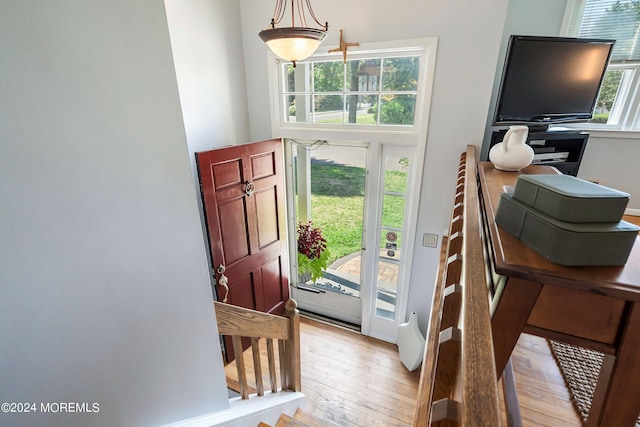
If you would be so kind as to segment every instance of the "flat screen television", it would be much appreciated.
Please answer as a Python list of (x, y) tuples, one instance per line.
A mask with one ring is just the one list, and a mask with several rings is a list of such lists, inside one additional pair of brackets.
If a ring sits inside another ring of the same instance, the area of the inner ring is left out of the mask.
[(543, 129), (552, 124), (587, 121), (592, 118), (598, 95), (615, 40), (528, 36), (511, 35), (509, 42), (494, 117), (494, 125), (524, 124)]

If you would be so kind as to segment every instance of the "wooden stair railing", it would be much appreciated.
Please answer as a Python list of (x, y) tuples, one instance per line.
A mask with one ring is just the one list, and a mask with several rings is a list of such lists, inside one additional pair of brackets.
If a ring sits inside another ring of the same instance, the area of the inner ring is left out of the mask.
[(258, 396), (264, 396), (264, 388), (260, 358), (259, 339), (265, 338), (267, 348), (267, 361), (271, 392), (278, 393), (276, 366), (276, 358), (274, 348), (274, 340), (278, 340), (278, 346), (281, 390), (301, 391), (300, 343), (299, 339), (300, 333), (299, 314), (296, 303), (292, 298), (286, 302), (284, 316), (277, 316), (219, 302), (214, 302), (219, 334), (231, 336), (233, 348), (236, 358), (236, 364), (241, 398), (249, 399), (249, 390), (242, 346), (242, 337), (250, 338), (253, 358), (253, 368), (255, 376), (256, 392)]
[(483, 249), (479, 204), (475, 147), (469, 146), (461, 156), (447, 244), (446, 255), (440, 282), (436, 283), (427, 338), (427, 346), (422, 366), (414, 426), (501, 426), (498, 388), (492, 340), (488, 290)]

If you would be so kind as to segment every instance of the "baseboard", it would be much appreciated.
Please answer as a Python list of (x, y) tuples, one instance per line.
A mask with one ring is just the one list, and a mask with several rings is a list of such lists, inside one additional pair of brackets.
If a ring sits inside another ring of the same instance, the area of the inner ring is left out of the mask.
[(640, 216), (640, 209), (626, 209), (624, 213), (625, 215), (636, 216)]
[(361, 333), (361, 327), (358, 325), (340, 320), (323, 315), (322, 314), (314, 313), (302, 309), (298, 309), (302, 318), (303, 317), (325, 324), (340, 328), (352, 332)]

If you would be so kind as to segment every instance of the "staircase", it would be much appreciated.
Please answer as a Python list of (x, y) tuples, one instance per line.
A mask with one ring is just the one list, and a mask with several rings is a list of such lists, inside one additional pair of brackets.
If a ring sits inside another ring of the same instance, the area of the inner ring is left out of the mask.
[(338, 425), (330, 421), (322, 419), (300, 409), (298, 409), (293, 417), (283, 414), (280, 417), (274, 426), (261, 422), (257, 427), (338, 427)]
[[(284, 317), (276, 316), (218, 302), (214, 302), (219, 334), (231, 336), (236, 360), (225, 367), (228, 386), (239, 392), (240, 396), (230, 399), (230, 414), (227, 418), (218, 420), (217, 424), (206, 425), (226, 426), (257, 425), (261, 427), (340, 427), (336, 424), (318, 417), (299, 409), (304, 403), (305, 396), (301, 393), (300, 345), (299, 338), (299, 315), (296, 302), (290, 299), (286, 304)], [(252, 363), (245, 363), (245, 353), (242, 346), (241, 337), (250, 338), (251, 348), (246, 350), (247, 360), (251, 358)], [(261, 353), (261, 341), (266, 342), (266, 354)], [(267, 379), (263, 378), (263, 364), (267, 367), (264, 372)], [(232, 371), (235, 364), (235, 377), (230, 376)], [(273, 426), (261, 420), (276, 422)], [(249, 377), (253, 377), (256, 381), (250, 384)], [(280, 382), (281, 387), (278, 387), (278, 375)]]

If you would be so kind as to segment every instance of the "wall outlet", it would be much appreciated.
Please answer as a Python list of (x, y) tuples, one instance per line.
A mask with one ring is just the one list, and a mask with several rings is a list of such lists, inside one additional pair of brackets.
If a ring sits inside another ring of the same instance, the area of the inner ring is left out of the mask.
[(424, 233), (423, 236), (423, 243), (422, 241), (423, 246), (428, 247), (436, 248), (438, 243), (438, 235), (436, 234)]

